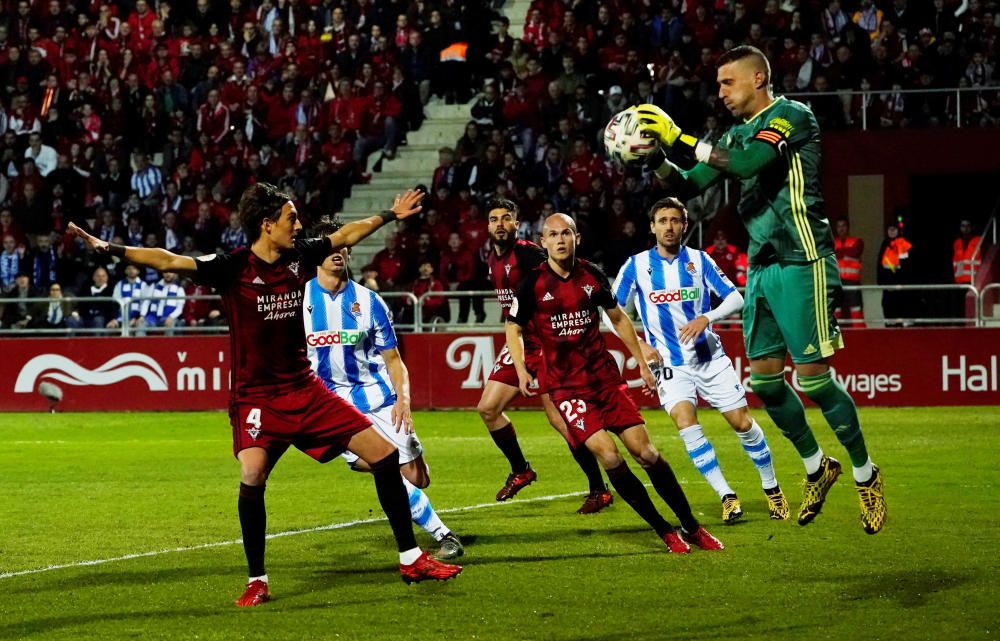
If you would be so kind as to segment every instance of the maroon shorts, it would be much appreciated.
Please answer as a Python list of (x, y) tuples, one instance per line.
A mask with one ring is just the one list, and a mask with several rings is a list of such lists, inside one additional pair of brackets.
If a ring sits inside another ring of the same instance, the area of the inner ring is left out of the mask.
[(552, 401), (567, 424), (567, 435), (570, 446), (575, 449), (581, 446), (593, 435), (603, 429), (617, 434), (627, 428), (645, 423), (638, 408), (626, 391), (626, 384), (612, 385), (594, 390), (581, 391), (567, 390), (557, 390), (551, 393)]
[[(491, 374), (487, 379), (514, 387), (519, 387), (518, 376), (508, 349), (505, 345), (496, 360)], [(525, 351), (525, 363), (528, 370), (538, 381), (537, 393), (542, 393), (546, 391), (543, 380), (544, 376), (544, 358), (541, 351)]]
[(230, 419), (233, 430), (233, 447), (234, 455), (247, 448), (260, 447), (268, 450), (269, 466), (273, 466), (289, 446), (293, 446), (320, 462), (327, 462), (345, 451), (352, 436), (371, 426), (371, 421), (349, 403), (329, 390), (318, 377), (312, 376), (308, 381), (292, 391), (279, 394), (260, 395), (256, 394), (241, 396), (230, 403)]

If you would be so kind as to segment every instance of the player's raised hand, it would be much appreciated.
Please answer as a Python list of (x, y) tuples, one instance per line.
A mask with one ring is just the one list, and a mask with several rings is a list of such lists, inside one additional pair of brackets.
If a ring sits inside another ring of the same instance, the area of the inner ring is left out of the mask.
[(66, 230), (81, 239), (93, 250), (107, 252), (109, 248), (110, 243), (93, 236), (72, 222), (70, 222)]
[(639, 369), (640, 375), (645, 385), (644, 393), (648, 395), (657, 395), (657, 387), (656, 380), (648, 364), (644, 361), (639, 363)]
[(710, 322), (706, 316), (698, 316), (680, 329), (679, 336), (682, 343), (689, 343), (695, 341), (705, 330)]
[(519, 387), (520, 393), (526, 397), (536, 396), (536, 393), (531, 388), (535, 381), (528, 373), (518, 372)]
[(671, 147), (681, 135), (682, 131), (665, 111), (653, 104), (643, 104), (635, 108), (638, 116), (639, 128), (641, 132), (658, 140), (667, 147)]
[(403, 398), (397, 396), (397, 400), (393, 406), (391, 412), (391, 416), (393, 424), (397, 433), (401, 431), (405, 434), (413, 434), (413, 425), (410, 406)]
[(403, 219), (420, 212), (422, 208), (420, 204), (426, 194), (420, 190), (409, 190), (401, 195), (397, 195), (394, 201), (393, 207), (391, 209), (396, 215), (398, 219)]

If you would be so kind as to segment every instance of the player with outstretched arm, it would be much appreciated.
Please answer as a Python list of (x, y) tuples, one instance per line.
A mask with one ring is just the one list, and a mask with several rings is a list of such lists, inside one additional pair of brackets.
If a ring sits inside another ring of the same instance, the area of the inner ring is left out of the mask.
[(463, 568), (435, 561), (417, 547), (411, 524), (406, 490), (399, 473), (399, 452), (372, 427), (369, 419), (326, 387), (310, 368), (301, 324), (303, 287), (326, 257), (341, 247), (354, 245), (387, 222), (419, 213), (422, 194), (412, 191), (396, 198), (392, 209), (348, 225), (324, 238), (298, 239), (302, 226), (290, 196), (265, 183), (254, 184), (243, 193), (237, 211), (250, 246), (195, 258), (174, 254), (163, 249), (127, 247), (102, 241), (72, 224), (68, 228), (95, 250), (162, 271), (193, 272), (195, 280), (214, 287), (221, 296), (230, 328), (230, 359), (233, 371), (229, 409), (234, 453), (241, 466), (238, 510), (250, 578), (244, 594), (235, 602), (240, 606), (256, 606), (271, 599), (264, 562), (266, 517), (264, 497), (267, 476), (288, 447), (293, 446), (320, 462), (328, 462), (349, 448), (372, 468), (379, 500), (391, 526), (399, 551), (401, 576), (408, 582), (429, 578), (441, 580), (456, 576)]

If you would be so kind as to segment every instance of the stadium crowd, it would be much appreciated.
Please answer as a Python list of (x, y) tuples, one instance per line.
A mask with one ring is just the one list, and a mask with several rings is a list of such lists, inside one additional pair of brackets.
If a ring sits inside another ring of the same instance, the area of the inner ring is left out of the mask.
[[(769, 53), (777, 92), (803, 94), (870, 88), (882, 93), (805, 96), (824, 130), (860, 125), (863, 110), (868, 128), (947, 126), (956, 120), (955, 93), (903, 94), (900, 89), (973, 87), (961, 100), (962, 126), (994, 126), (1000, 116), (996, 54), (999, 15), (996, 1), (753, 0), (702, 2), (536, 0), (529, 9), (523, 39), (509, 37), (507, 20), (488, 1), (282, 0), (76, 2), (4, 0), (0, 23), (0, 296), (171, 296), (178, 300), (135, 305), (123, 320), (115, 303), (10, 303), (2, 311), (2, 327), (102, 327), (223, 323), (216, 304), (181, 297), (211, 293), (173, 275), (140, 270), (90, 254), (63, 233), (72, 220), (105, 239), (136, 246), (157, 246), (194, 256), (246, 243), (234, 210), (243, 188), (258, 181), (272, 182), (293, 193), (306, 220), (336, 211), (355, 183), (366, 182), (424, 120), (422, 106), (435, 94), (450, 103), (472, 100), (471, 120), (457, 143), (439, 150), (439, 167), (426, 173), (431, 196), (419, 221), (404, 223), (370, 264), (361, 269), (363, 282), (384, 290), (487, 289), (485, 200), (493, 194), (514, 199), (522, 208), (522, 235), (532, 237), (545, 213), (561, 210), (574, 216), (584, 236), (580, 254), (601, 263), (612, 275), (627, 256), (647, 246), (645, 209), (663, 190), (647, 172), (615, 169), (604, 159), (599, 136), (608, 117), (632, 103), (656, 102), (683, 127), (714, 143), (732, 119), (715, 97), (714, 59), (735, 44), (750, 43)], [(705, 239), (731, 266), (726, 271), (737, 281), (746, 256), (721, 233)], [(720, 208), (721, 193), (704, 194), (690, 209), (705, 219)], [(463, 299), (458, 320), (484, 317), (482, 299)], [(448, 317), (447, 302), (431, 298), (425, 316)]]

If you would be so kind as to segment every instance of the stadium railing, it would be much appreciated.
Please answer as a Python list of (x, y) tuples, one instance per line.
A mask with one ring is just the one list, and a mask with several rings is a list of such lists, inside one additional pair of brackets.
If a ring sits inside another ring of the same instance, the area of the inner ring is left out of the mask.
[[(944, 113), (931, 115), (948, 117), (954, 124), (956, 128), (962, 128), (962, 116), (971, 112), (963, 112), (963, 100), (967, 106), (970, 101), (976, 100), (975, 94), (984, 94), (991, 97), (985, 99), (987, 103), (1000, 91), (1000, 87), (992, 86), (988, 87), (965, 87), (918, 89), (843, 90), (820, 92), (790, 92), (781, 95), (802, 102), (809, 102), (809, 98), (832, 96), (840, 98), (847, 105), (847, 100), (853, 101), (855, 96), (872, 97), (876, 100), (894, 100), (897, 96), (905, 102), (906, 96), (919, 95), (946, 94), (946, 98), (953, 101), (945, 105)], [(865, 131), (869, 130), (869, 103), (862, 99), (860, 106), (861, 129)]]
[[(1000, 316), (987, 311), (988, 298), (1000, 300), (1000, 283), (990, 283), (980, 290), (971, 285), (941, 284), (899, 285), (889, 286), (875, 285), (847, 286), (845, 291), (876, 292), (908, 292), (912, 298), (907, 304), (928, 309), (958, 309), (958, 303), (952, 308), (939, 300), (925, 301), (920, 295), (938, 295), (951, 293), (959, 301), (957, 294), (964, 294), (960, 301), (967, 301), (971, 295), (973, 316), (936, 316), (928, 315), (899, 318), (885, 318), (872, 315), (864, 319), (839, 319), (841, 324), (848, 327), (854, 324), (865, 326), (880, 325), (941, 325), (982, 327), (1000, 322)], [(453, 299), (476, 297), (487, 299), (484, 304), (490, 307), (490, 316), (496, 316), (495, 290), (457, 290), (428, 292), (418, 297), (410, 292), (379, 292), (396, 311), (407, 310), (407, 315), (393, 323), (396, 330), (417, 332), (502, 331), (503, 327), (499, 320), (468, 323), (449, 322), (442, 319), (423, 320), (423, 305), (427, 298), (440, 298)], [(148, 336), (168, 334), (219, 334), (228, 332), (228, 325), (177, 325), (170, 327), (148, 325), (133, 327), (127, 322), (115, 328), (96, 328), (76, 327), (54, 328), (35, 327), (17, 328), (0, 325), (0, 337), (59, 336)], [(160, 296), (119, 300), (109, 297), (66, 297), (59, 299), (44, 297), (18, 298), (0, 298), (0, 306), (25, 304), (34, 305), (56, 301), (68, 302), (73, 307), (85, 302), (105, 303), (114, 302), (119, 306), (119, 320), (133, 301), (169, 300)], [(721, 328), (738, 328), (743, 325), (739, 317), (730, 317), (713, 324)], [(186, 296), (184, 301), (221, 300), (218, 295)], [(412, 319), (408, 315), (412, 309)]]

